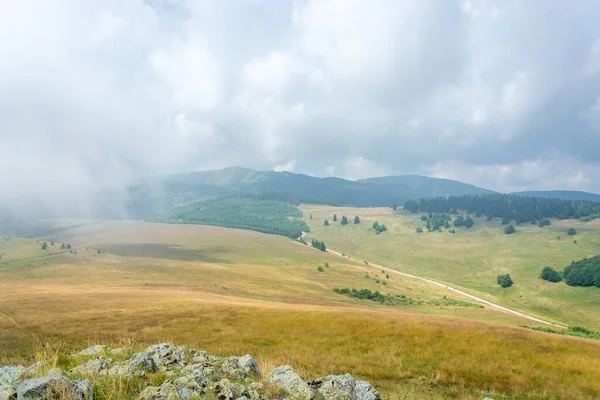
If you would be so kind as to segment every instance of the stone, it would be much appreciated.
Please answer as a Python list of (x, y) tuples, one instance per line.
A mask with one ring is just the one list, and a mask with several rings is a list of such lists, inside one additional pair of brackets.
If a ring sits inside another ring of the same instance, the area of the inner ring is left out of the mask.
[(18, 381), (21, 376), (27, 372), (26, 368), (22, 366), (0, 366), (0, 384), (9, 384), (11, 385)]
[(381, 397), (372, 385), (365, 381), (357, 381), (348, 373), (343, 375), (330, 375), (326, 377), (317, 379), (310, 382), (310, 386), (320, 394), (324, 400), (381, 400)]
[(165, 367), (165, 370), (169, 370), (173, 368), (182, 366), (186, 358), (186, 348), (182, 346), (175, 347), (163, 342), (162, 344), (151, 346), (145, 350), (150, 355), (156, 364), (161, 367)]
[(288, 365), (284, 365), (277, 368), (272, 371), (267, 378), (267, 381), (280, 387), (286, 391), (291, 398), (299, 400), (311, 400), (314, 394), (314, 390), (300, 377), (292, 367)]
[(77, 354), (77, 355), (84, 356), (89, 356), (101, 354), (110, 349), (108, 346), (102, 345), (94, 345), (78, 353)]
[(365, 381), (357, 380), (354, 386), (354, 400), (381, 400), (381, 396), (376, 390), (370, 383)]
[(25, 380), (17, 387), (17, 398), (20, 400), (43, 400), (55, 398), (72, 398), (78, 400), (91, 400), (93, 397), (92, 387), (90, 381), (70, 381), (65, 377), (61, 375), (54, 375), (44, 377)]
[(134, 354), (129, 365), (129, 371), (132, 372), (138, 371), (143, 372), (157, 372), (158, 368), (153, 358), (146, 352), (142, 352)]
[(261, 377), (261, 372), (258, 364), (254, 358), (248, 354), (238, 358), (237, 365), (245, 371), (247, 375), (252, 375), (256, 377)]
[(69, 372), (79, 373), (83, 375), (97, 375), (102, 373), (107, 374), (112, 365), (112, 361), (110, 358), (106, 359), (103, 357), (99, 357), (99, 358), (91, 360), (74, 368)]
[(71, 381), (75, 394), (76, 399), (85, 399), (89, 400), (93, 399), (93, 388), (91, 382), (88, 380), (74, 380), (76, 381)]

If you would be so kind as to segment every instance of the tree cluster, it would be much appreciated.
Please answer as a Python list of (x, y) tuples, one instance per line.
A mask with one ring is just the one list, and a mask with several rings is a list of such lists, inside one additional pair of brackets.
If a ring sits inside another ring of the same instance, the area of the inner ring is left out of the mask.
[(232, 228), (248, 229), (260, 232), (285, 236), (295, 239), (301, 236), (303, 231), (308, 233), (309, 229), (302, 217), (302, 213), (295, 205), (275, 200), (259, 200), (248, 197), (230, 197), (194, 203), (170, 212), (166, 216), (156, 219), (161, 222), (211, 225)]
[(513, 282), (509, 274), (507, 273), (508, 274), (500, 275), (497, 278), (497, 282), (502, 288), (506, 288), (512, 286), (513, 284)]
[(571, 286), (595, 286), (600, 288), (600, 255), (583, 259), (578, 261), (574, 261), (568, 266), (563, 269), (563, 276), (566, 283)]
[(375, 221), (372, 226), (372, 227), (377, 235), (381, 234), (383, 232), (387, 231), (387, 228), (385, 224), (379, 224), (378, 221)]
[(540, 277), (541, 279), (546, 280), (552, 282), (560, 282), (562, 279), (561, 273), (553, 268), (548, 266), (547, 266), (542, 269), (542, 271)]
[(324, 242), (313, 239), (311, 243), (311, 246), (320, 250), (324, 252), (326, 251), (326, 247)]
[(559, 219), (578, 218), (584, 218), (600, 213), (600, 203), (590, 201), (554, 199), (535, 197), (525, 197), (506, 194), (487, 194), (483, 195), (472, 195), (426, 198), (416, 201), (411, 199), (405, 203), (404, 208), (414, 213), (421, 212), (444, 213), (455, 214), (462, 210), (477, 216), (484, 215), (491, 219), (500, 218), (507, 222), (514, 221), (518, 224), (529, 222), (537, 223), (551, 217)]
[(360, 299), (364, 299), (378, 302), (383, 303), (385, 300), (385, 296), (378, 291), (373, 292), (368, 289), (359, 289), (361, 290), (344, 288), (342, 289), (336, 289), (332, 290), (336, 293)]

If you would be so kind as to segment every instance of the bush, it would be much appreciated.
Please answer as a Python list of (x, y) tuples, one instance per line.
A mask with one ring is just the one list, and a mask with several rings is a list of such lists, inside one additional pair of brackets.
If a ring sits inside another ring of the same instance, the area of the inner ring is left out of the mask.
[(567, 232), (567, 234), (571, 236), (576, 234), (576, 230), (573, 228), (569, 228)]
[(542, 269), (542, 274), (541, 272), (540, 278), (551, 282), (560, 282), (562, 279), (561, 274), (557, 271), (551, 267), (547, 266)]
[(354, 220), (354, 224), (358, 224), (360, 223), (360, 219), (359, 216), (355, 216)]
[(420, 227), (417, 227), (416, 229), (416, 233), (422, 233), (423, 231), (424, 230)]
[(513, 285), (513, 282), (509, 274), (503, 274), (505, 275), (500, 275), (497, 277), (497, 281), (500, 286), (504, 288), (505, 288), (509, 287)]
[(510, 225), (505, 226), (504, 231), (505, 234), (511, 234), (515, 232), (515, 229), (513, 225), (512, 224), (508, 224)]
[(317, 270), (320, 272), (324, 272), (324, 270), (322, 266), (318, 266)]
[(428, 219), (426, 215), (422, 215), (420, 219), (422, 220), (420, 221), (427, 221), (427, 219)]

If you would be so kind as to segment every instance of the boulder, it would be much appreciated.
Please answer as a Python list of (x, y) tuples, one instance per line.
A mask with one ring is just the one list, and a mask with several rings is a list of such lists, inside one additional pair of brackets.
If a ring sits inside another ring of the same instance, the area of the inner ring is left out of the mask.
[(165, 367), (167, 370), (176, 367), (182, 366), (186, 359), (186, 348), (182, 346), (175, 347), (163, 342), (162, 344), (155, 345), (147, 348), (145, 352), (149, 354), (157, 365), (161, 367)]
[(247, 375), (252, 375), (256, 377), (261, 377), (261, 372), (258, 364), (254, 358), (248, 354), (246, 354), (238, 359), (237, 364)]
[(310, 386), (320, 394), (324, 400), (381, 400), (381, 397), (370, 383), (363, 381), (357, 381), (348, 373), (343, 375), (330, 375), (326, 377), (317, 379), (310, 382)]
[(27, 371), (26, 367), (20, 366), (0, 366), (0, 400), (7, 400), (16, 398), (17, 388), (20, 379)]
[(89, 356), (101, 354), (110, 349), (108, 346), (102, 345), (96, 345), (89, 347), (82, 351), (78, 353), (77, 354), (77, 355), (84, 356)]
[(93, 397), (92, 387), (90, 381), (70, 381), (65, 377), (61, 375), (54, 375), (44, 377), (25, 380), (17, 387), (17, 398), (20, 400), (43, 400), (57, 398), (70, 398), (78, 400), (91, 400)]
[(268, 376), (267, 381), (280, 387), (286, 391), (291, 398), (299, 400), (310, 400), (315, 395), (314, 391), (296, 372), (290, 365), (284, 365), (273, 370)]
[(142, 372), (157, 372), (158, 368), (153, 358), (146, 352), (142, 352), (134, 354), (129, 365), (129, 372), (135, 372), (137, 371)]
[(99, 358), (88, 361), (72, 369), (70, 372), (75, 373), (79, 373), (83, 375), (97, 375), (102, 373), (107, 374), (112, 365), (112, 361), (110, 358), (106, 359), (103, 357), (99, 357)]

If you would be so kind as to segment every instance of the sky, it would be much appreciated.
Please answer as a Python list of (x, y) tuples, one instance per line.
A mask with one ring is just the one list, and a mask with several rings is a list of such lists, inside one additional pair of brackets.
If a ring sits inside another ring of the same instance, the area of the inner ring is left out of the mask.
[(575, 8), (571, 2), (550, 0), (511, 1), (431, 0), (97, 0), (23, 0), (0, 2), (0, 181), (6, 191), (63, 195), (65, 185), (108, 185), (144, 176), (236, 166), (356, 179), (385, 175), (418, 174), (454, 179), (500, 191), (536, 189), (576, 189), (600, 193), (600, 1), (580, 0)]

